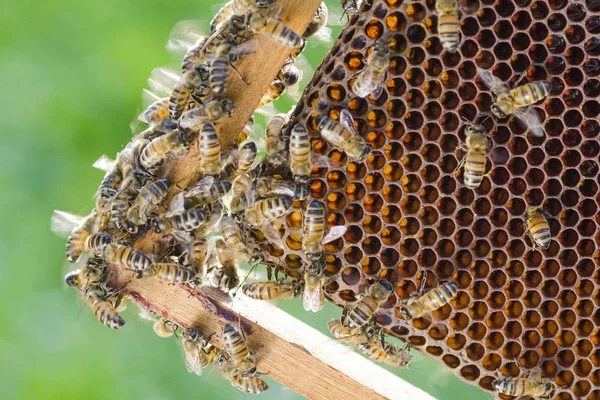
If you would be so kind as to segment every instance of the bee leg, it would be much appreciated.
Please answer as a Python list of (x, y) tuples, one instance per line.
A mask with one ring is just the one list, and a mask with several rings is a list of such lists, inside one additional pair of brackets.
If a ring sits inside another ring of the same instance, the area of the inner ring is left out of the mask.
[(527, 74), (527, 69), (521, 73), (513, 86), (513, 87), (517, 87), (523, 79)]
[[(459, 162), (458, 163), (454, 171), (453, 170), (453, 174), (457, 172), (463, 167), (466, 162), (466, 157), (463, 156)], [(464, 147), (463, 150), (464, 152)]]
[(245, 79), (241, 73), (234, 64), (235, 63), (230, 63), (230, 65), (232, 69), (246, 85), (250, 85), (249, 84)]

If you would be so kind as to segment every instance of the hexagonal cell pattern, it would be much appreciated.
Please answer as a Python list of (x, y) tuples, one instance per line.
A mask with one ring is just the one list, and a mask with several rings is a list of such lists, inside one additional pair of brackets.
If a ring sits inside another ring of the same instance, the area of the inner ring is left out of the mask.
[[(434, 0), (423, 3), (386, 0), (373, 0), (351, 19), (298, 103), (286, 132), (297, 122), (306, 124), (313, 136), (313, 152), (336, 160), (328, 167), (314, 167), (311, 195), (323, 200), (328, 210), (328, 225), (347, 224), (346, 236), (326, 245), (326, 273), (334, 279), (327, 285), (328, 299), (342, 306), (355, 301), (376, 278), (384, 277), (397, 286), (394, 295), (380, 308), (375, 320), (391, 335), (400, 337), (443, 363), (464, 380), (492, 392), (492, 381), (500, 376), (519, 376), (520, 368), (540, 367), (557, 385), (555, 399), (600, 399), (600, 272), (600, 189), (599, 161), (600, 111), (600, 1), (461, 0), (461, 42), (457, 53), (444, 52), (438, 37)], [(533, 106), (543, 121), (544, 136), (533, 136), (518, 118), (479, 118), (489, 112), (495, 98), (477, 76), (478, 67), (513, 85), (542, 80), (552, 81), (551, 95)], [(314, 120), (320, 114), (336, 119), (343, 108), (350, 110), (360, 134), (374, 150), (364, 162), (352, 161), (320, 138)], [(466, 125), (480, 120), (493, 144), (486, 166), (487, 175), (477, 190), (465, 187), (462, 169), (457, 170)], [(458, 292), (451, 303), (433, 312), (431, 319), (405, 323), (397, 309), (421, 284), (425, 277), (428, 289), (450, 279), (458, 284)], [(355, 97), (351, 89), (355, 74), (363, 68), (372, 45), (379, 40), (388, 40), (392, 54), (383, 95), (379, 99)], [(524, 224), (527, 207), (541, 207), (548, 215), (552, 238), (549, 249), (532, 248)], [(286, 260), (289, 275), (299, 276), (304, 265), (298, 240), (300, 229), (286, 220), (283, 250), (270, 246), (270, 254)]]

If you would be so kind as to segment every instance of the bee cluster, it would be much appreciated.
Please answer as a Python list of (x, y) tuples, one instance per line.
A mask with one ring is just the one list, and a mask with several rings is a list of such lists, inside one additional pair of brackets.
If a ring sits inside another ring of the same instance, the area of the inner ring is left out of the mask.
[[(592, 0), (568, 5), (566, 1), (427, 0), (423, 3), (398, 0), (340, 1), (350, 20), (293, 111), (272, 116), (265, 128), (265, 158), (258, 163), (259, 143), (246, 141), (253, 129), (251, 120), (238, 138), (235, 150), (222, 148), (214, 123), (233, 112), (233, 100), (222, 96), (235, 63), (255, 47), (258, 34), (290, 47), (288, 59), (259, 105), (264, 106), (298, 83), (302, 72), (293, 64), (305, 45), (304, 39), (325, 28), (328, 12), (323, 2), (302, 38), (277, 19), (281, 8), (276, 0), (232, 0), (224, 6), (211, 23), (211, 36), (196, 38), (188, 23), (178, 25), (170, 44), (186, 50), (181, 75), (158, 69), (153, 77), (167, 87), (170, 96), (156, 99), (139, 118), (148, 125), (112, 162), (102, 161), (107, 173), (99, 189), (96, 208), (89, 216), (78, 220), (66, 213), (56, 213), (56, 225), (78, 224), (69, 237), (66, 256), (72, 263), (88, 253), (86, 265), (67, 276), (67, 284), (79, 288), (101, 322), (112, 328), (122, 328), (122, 295), (108, 284), (108, 264), (129, 270), (138, 278), (154, 277), (173, 283), (215, 286), (227, 292), (241, 285), (238, 261), (266, 265), (269, 281), (241, 284), (242, 294), (260, 300), (302, 298), (306, 311), (321, 311), (326, 297), (345, 308), (341, 319), (328, 321), (328, 329), (338, 341), (351, 344), (368, 357), (400, 368), (411, 362), (410, 345), (438, 358), (463, 379), (505, 396), (600, 398), (600, 354), (600, 292), (597, 269), (600, 263), (598, 203), (600, 84), (599, 42), (600, 6)], [(198, 374), (212, 362), (236, 388), (253, 394), (267, 389), (240, 331), (227, 324), (222, 333), (223, 351), (216, 350), (196, 327), (185, 329), (182, 340), (188, 371)], [(197, 179), (185, 188), (173, 184), (169, 168), (196, 145), (199, 160)], [(151, 254), (134, 249), (133, 242), (152, 229), (157, 236)], [(155, 324), (157, 335), (170, 336), (180, 327), (160, 318)], [(386, 334), (402, 339), (401, 347), (385, 341)]]

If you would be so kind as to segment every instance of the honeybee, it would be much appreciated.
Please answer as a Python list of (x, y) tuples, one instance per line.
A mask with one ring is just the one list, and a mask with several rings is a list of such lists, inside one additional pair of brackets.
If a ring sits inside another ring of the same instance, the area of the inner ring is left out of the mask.
[(282, 281), (276, 282), (268, 281), (266, 282), (256, 282), (243, 285), (242, 290), (243, 294), (253, 299), (262, 300), (290, 299), (299, 297), (302, 294), (303, 286), (302, 282), (286, 281)]
[(149, 275), (165, 281), (171, 283), (184, 283), (192, 281), (196, 277), (196, 272), (194, 270), (175, 263), (155, 263), (149, 271), (150, 271)]
[(261, 197), (284, 196), (290, 197), (294, 200), (304, 200), (309, 196), (310, 192), (307, 185), (289, 181), (276, 179), (271, 177), (261, 177), (256, 182), (256, 194)]
[(186, 206), (191, 206), (195, 207), (200, 205), (211, 204), (217, 201), (226, 195), (230, 191), (232, 184), (226, 181), (215, 181), (213, 176), (206, 176), (192, 187), (185, 192), (177, 196), (183, 196), (184, 200)]
[(162, 233), (187, 232), (195, 230), (205, 224), (207, 220), (207, 214), (202, 209), (193, 209), (185, 211), (181, 214), (172, 216), (168, 216), (157, 218), (152, 221), (152, 227), (156, 233)]
[(116, 309), (121, 301), (121, 297), (109, 292), (103, 283), (97, 284), (87, 279), (83, 275), (83, 270), (78, 270), (68, 273), (65, 277), (65, 281), (69, 286), (78, 288), (81, 292), (85, 301), (89, 305), (99, 322), (112, 329), (118, 329), (125, 325), (125, 322), (119, 314)]
[(271, 197), (260, 201), (259, 201), (246, 209), (244, 214), (248, 223), (254, 226), (258, 226), (270, 220), (278, 218), (286, 213), (292, 207), (292, 199), (287, 197)]
[(249, 26), (251, 30), (258, 34), (263, 34), (274, 41), (288, 47), (298, 48), (304, 46), (304, 39), (297, 34), (284, 24), (278, 20), (280, 8), (279, 6), (277, 10), (270, 9), (266, 12), (252, 12), (249, 21)]
[(179, 126), (185, 130), (190, 130), (194, 131), (199, 129), (203, 124), (216, 121), (225, 117), (230, 117), (234, 110), (234, 106), (231, 100), (227, 99), (220, 99), (214, 98), (207, 101), (204, 105), (200, 105), (184, 112), (179, 121)]
[(102, 255), (108, 245), (112, 243), (112, 238), (108, 234), (97, 232), (86, 238), (84, 246), (85, 251), (90, 254), (97, 255)]
[(314, 261), (306, 267), (303, 278), (304, 278), (303, 306), (306, 311), (318, 312), (323, 308), (325, 299), (324, 286), (327, 280), (323, 272), (324, 267), (322, 261)]
[(297, 182), (303, 183), (307, 183), (310, 178), (311, 168), (312, 170), (310, 136), (306, 128), (303, 124), (296, 124), (292, 130), (289, 145), (290, 169), (293, 175), (293, 179)]
[(69, 262), (74, 263), (78, 260), (85, 249), (85, 244), (86, 240), (91, 234), (94, 229), (97, 217), (95, 210), (85, 217), (78, 216), (58, 210), (55, 210), (52, 217), (51, 226), (52, 231), (62, 237), (68, 235), (66, 247), (66, 257)]
[(491, 108), (492, 112), (496, 117), (501, 119), (506, 117), (511, 114), (515, 114), (520, 119), (530, 128), (532, 133), (536, 136), (543, 136), (542, 124), (537, 113), (529, 111), (529, 106), (539, 101), (544, 99), (549, 95), (551, 87), (551, 83), (547, 81), (538, 81), (525, 84), (514, 89), (510, 89), (506, 84), (496, 77), (490, 72), (482, 69), (478, 69), (478, 74), (484, 82), (494, 93), (497, 96), (496, 101)]
[(165, 338), (169, 337), (176, 333), (179, 328), (178, 325), (170, 321), (161, 318), (154, 323), (153, 328), (154, 332), (160, 337)]
[(283, 164), (285, 161), (286, 144), (282, 137), (282, 131), (283, 127), (289, 120), (289, 114), (285, 113), (281, 113), (273, 116), (268, 122), (266, 128), (266, 151), (267, 157), (270, 163), (277, 166)]
[(228, 216), (223, 216), (220, 221), (220, 225), (222, 234), (227, 246), (237, 252), (238, 258), (244, 261), (246, 261), (253, 265), (259, 262), (262, 258), (260, 254), (247, 236), (243, 235), (238, 223)]
[(105, 155), (102, 155), (93, 165), (94, 167), (105, 171), (106, 173), (98, 189), (97, 193), (99, 204), (97, 201), (97, 208), (101, 212), (108, 199), (116, 194), (123, 177), (116, 162)]
[(321, 259), (323, 252), (323, 245), (344, 235), (347, 230), (345, 226), (340, 225), (332, 227), (325, 237), (325, 212), (323, 204), (316, 200), (312, 200), (307, 205), (303, 217), (303, 238), (302, 249), (307, 259), (311, 261)]
[[(359, 97), (365, 97), (371, 94), (374, 99), (378, 99), (383, 92), (386, 76), (390, 61), (390, 51), (386, 42), (377, 42), (372, 48), (372, 50), (367, 59), (365, 69), (359, 73), (352, 87), (352, 91)], [(352, 122), (352, 127), (354, 126)]]
[(465, 145), (466, 155), (460, 163), (458, 168), (464, 163), (464, 181), (466, 186), (474, 189), (479, 187), (484, 177), (487, 159), (486, 152), (490, 149), (491, 144), (485, 132), (485, 128), (481, 125), (474, 125), (466, 127), (465, 132), (466, 140)]
[(232, 385), (241, 392), (258, 394), (268, 390), (268, 385), (264, 380), (258, 377), (250, 378), (244, 378), (239, 374), (234, 374), (235, 368), (229, 360), (225, 350), (218, 356), (217, 367), (219, 371), (225, 378), (229, 380)]
[(219, 260), (220, 266), (214, 268), (208, 279), (212, 286), (217, 287), (226, 292), (238, 286), (240, 282), (239, 271), (236, 254), (234, 250), (228, 247), (225, 241), (221, 238), (217, 238), (214, 244), (218, 260)]
[(458, 5), (456, 0), (437, 0), (435, 6), (438, 19), (438, 28), (439, 38), (443, 48), (452, 53), (456, 52), (460, 41), (460, 25), (458, 9)]
[(127, 226), (127, 230), (131, 233), (137, 233), (137, 225), (142, 225), (146, 222), (147, 214), (153, 210), (157, 206), (166, 198), (171, 187), (171, 182), (169, 178), (157, 180), (143, 187), (127, 211), (126, 217), (129, 223)]
[(368, 290), (368, 294), (361, 299), (353, 306), (349, 310), (345, 319), (345, 323), (344, 325), (352, 329), (360, 329), (369, 322), (381, 304), (385, 302), (391, 294), (394, 288), (390, 282), (384, 279), (381, 279), (370, 286)]
[(253, 203), (253, 180), (255, 176), (252, 170), (248, 172), (240, 175), (234, 180), (232, 187), (232, 196), (230, 200), (229, 207), (233, 213), (238, 213), (243, 211)]
[(177, 129), (175, 129), (167, 133), (152, 140), (142, 149), (139, 160), (141, 165), (147, 170), (158, 166), (170, 155), (177, 156), (185, 150), (185, 138), (182, 132)]
[(248, 349), (245, 338), (230, 324), (226, 324), (223, 329), (221, 338), (224, 345), (224, 349), (230, 358), (235, 369), (231, 372), (233, 376), (238, 375), (245, 379), (252, 378), (259, 376), (260, 374), (257, 369), (254, 357)]
[(526, 232), (529, 236), (532, 242), (543, 249), (548, 249), (551, 243), (551, 234), (550, 227), (545, 214), (535, 207), (531, 207), (527, 209), (525, 218), (526, 226)]
[(99, 231), (105, 231), (112, 222), (118, 229), (131, 229), (131, 225), (126, 223), (126, 215), (130, 206), (131, 201), (136, 197), (141, 189), (139, 185), (134, 185), (121, 189), (117, 195), (112, 199), (112, 203), (108, 203), (104, 211), (99, 220)]
[(275, 80), (270, 84), (258, 105), (257, 108), (259, 108), (271, 103), (280, 97), (283, 93), (286, 87), (281, 81)]
[(315, 120), (323, 138), (324, 138), (335, 147), (345, 151), (347, 155), (362, 162), (371, 151), (371, 148), (367, 145), (365, 141), (358, 133), (354, 125), (354, 121), (352, 115), (346, 110), (342, 110), (340, 114), (340, 121), (338, 122), (327, 117), (319, 116)]
[(536, 398), (540, 398), (549, 397), (555, 387), (551, 379), (543, 378), (542, 371), (539, 366), (532, 369), (528, 377), (522, 378), (503, 378), (495, 380), (492, 384), (495, 389), (502, 394), (519, 397), (525, 397), (530, 396)]
[(113, 243), (108, 245), (107, 245), (104, 251), (104, 255), (107, 262), (119, 265), (127, 269), (135, 271), (144, 271), (150, 269), (153, 263), (151, 259), (143, 253), (131, 247), (119, 244)]
[(362, 1), (363, 0), (340, 0), (340, 4), (345, 11), (349, 14), (354, 14), (359, 11), (358, 10)]
[(385, 343), (383, 339), (371, 333), (366, 341), (357, 343), (357, 348), (366, 356), (376, 361), (383, 362), (394, 367), (405, 368), (409, 366), (412, 359), (412, 356), (408, 350), (407, 345), (400, 347), (389, 343)]
[(200, 158), (200, 168), (202, 173), (206, 175), (219, 175), (221, 171), (221, 143), (219, 138), (213, 125), (207, 122), (200, 130), (198, 138), (198, 151)]
[(258, 150), (255, 142), (247, 142), (238, 149), (232, 152), (228, 158), (227, 164), (223, 168), (223, 174), (229, 177), (230, 179), (248, 171), (253, 165), (256, 160)]
[(239, 58), (252, 52), (258, 42), (256, 41), (249, 41), (239, 44), (233, 41), (225, 41), (216, 48), (210, 67), (210, 78), (209, 78), (211, 90), (218, 95), (222, 94), (226, 88), (228, 79), (229, 67), (230, 67), (243, 79), (243, 77), (234, 65), (233, 62), (239, 60)]
[(92, 309), (99, 322), (112, 329), (118, 329), (124, 326), (125, 322), (116, 309), (120, 301), (120, 297), (111, 296), (103, 285), (93, 285), (84, 290), (84, 297)]
[[(80, 270), (74, 272), (78, 279), (80, 277), (85, 280), (85, 285), (89, 284), (91, 285), (104, 283), (106, 280), (108, 269), (106, 264), (102, 258), (98, 256), (93, 257), (88, 259), (84, 267)], [(68, 282), (71, 279), (68, 279), (69, 275), (67, 275), (66, 281)], [(76, 286), (73, 284), (69, 284), (69, 286)]]
[(187, 328), (183, 333), (182, 345), (184, 352), (184, 357), (186, 368), (189, 372), (199, 376), (202, 375), (203, 369), (206, 365), (214, 363), (218, 354), (218, 350), (205, 339), (203, 333), (196, 327)]
[(170, 98), (166, 97), (164, 98), (160, 98), (156, 100), (147, 107), (142, 113), (139, 118), (143, 122), (149, 125), (153, 126), (157, 126), (161, 122), (170, 116), (169, 112), (169, 108)]
[(457, 292), (457, 285), (453, 282), (447, 282), (431, 290), (419, 297), (419, 295), (416, 291), (404, 305), (400, 307), (400, 312), (406, 320), (409, 320), (420, 317), (437, 309), (449, 303)]
[(410, 353), (408, 349), (408, 344), (406, 343), (402, 346), (395, 346), (389, 343), (387, 343), (385, 347), (386, 353), (387, 351), (387, 356), (384, 362), (389, 365), (401, 368), (409, 367), (411, 361), (413, 357)]
[(286, 88), (295, 85), (302, 79), (303, 75), (302, 70), (294, 64), (295, 60), (294, 58), (288, 57), (284, 63), (277, 76), (279, 80)]
[(315, 14), (311, 20), (303, 35), (304, 39), (315, 35), (320, 41), (327, 42), (331, 42), (331, 29), (326, 27), (328, 22), (329, 16), (328, 8), (324, 0), (320, 5)]
[(252, 134), (254, 127), (255, 120), (254, 116), (251, 116), (238, 136), (235, 143), (235, 146), (239, 146), (248, 139), (248, 137)]
[(363, 343), (369, 340), (370, 335), (365, 328), (358, 329), (353, 329), (349, 327), (344, 325), (340, 320), (336, 319), (332, 319), (328, 321), (328, 330), (335, 338), (341, 342), (357, 344)]

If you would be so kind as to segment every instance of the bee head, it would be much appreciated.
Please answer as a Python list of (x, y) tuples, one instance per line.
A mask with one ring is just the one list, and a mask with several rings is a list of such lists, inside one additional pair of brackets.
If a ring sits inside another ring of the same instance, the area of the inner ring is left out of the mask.
[(554, 386), (551, 382), (547, 382), (544, 388), (544, 395), (542, 396), (549, 396), (552, 391), (553, 389), (554, 391)]
[(76, 287), (80, 281), (79, 276), (79, 271), (73, 271), (69, 273), (65, 276), (65, 280), (66, 284), (70, 287)]
[(138, 226), (128, 221), (125, 223), (125, 227), (128, 233), (132, 234), (136, 234), (138, 230)]
[(372, 149), (370, 146), (366, 146), (362, 154), (358, 159), (358, 161), (363, 161), (369, 156), (372, 151)]
[(491, 108), (492, 113), (498, 118), (501, 119), (506, 118), (507, 115), (506, 114), (498, 105), (494, 104)]
[(164, 228), (163, 223), (156, 218), (155, 218), (151, 221), (151, 225), (155, 233), (161, 233)]
[(404, 318), (404, 319), (409, 320), (412, 318), (411, 314), (405, 306), (403, 306), (400, 308), (400, 312)]
[(235, 109), (233, 102), (229, 99), (223, 99), (222, 102), (223, 109), (225, 113), (227, 116), (231, 116), (231, 115)]
[(262, 262), (263, 260), (263, 258), (261, 254), (257, 253), (250, 257), (249, 262), (252, 265), (258, 264)]
[(300, 296), (303, 292), (304, 288), (304, 281), (299, 281), (294, 287), (294, 296), (295, 298), (300, 297)]
[(204, 336), (202, 331), (201, 331), (196, 327), (192, 326), (184, 331), (183, 333), (183, 337), (191, 341), (200, 341)]

